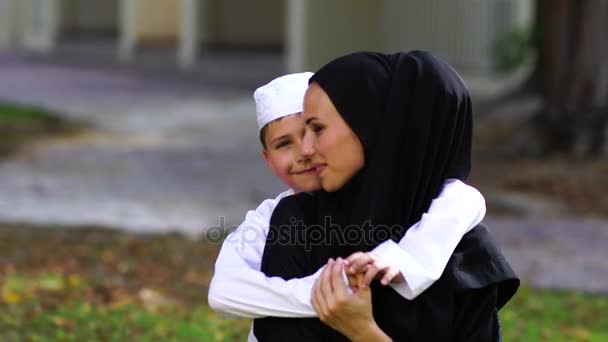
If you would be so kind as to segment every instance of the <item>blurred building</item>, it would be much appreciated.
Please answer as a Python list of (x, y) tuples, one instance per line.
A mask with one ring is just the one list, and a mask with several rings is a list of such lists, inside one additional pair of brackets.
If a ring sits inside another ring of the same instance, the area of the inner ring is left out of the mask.
[(458, 68), (473, 72), (486, 72), (491, 64), (489, 49), (497, 37), (513, 28), (529, 23), (531, 15), (531, 0), (0, 0), (0, 48), (18, 49), (33, 54), (45, 54), (61, 49), (65, 42), (109, 41), (117, 59), (124, 62), (136, 60), (139, 53), (149, 48), (163, 49), (175, 53), (175, 62), (184, 69), (194, 66), (200, 53), (207, 49), (229, 48), (248, 49), (271, 49), (283, 53), (288, 71), (313, 70), (332, 58), (351, 51), (360, 50), (390, 51), (416, 49), (430, 50), (442, 56)]

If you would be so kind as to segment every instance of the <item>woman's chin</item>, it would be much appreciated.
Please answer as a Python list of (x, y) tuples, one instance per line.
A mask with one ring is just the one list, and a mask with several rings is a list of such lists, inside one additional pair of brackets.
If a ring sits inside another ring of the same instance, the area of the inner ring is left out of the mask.
[(340, 189), (339, 188), (339, 187), (334, 184), (330, 183), (322, 183), (322, 187), (325, 192), (334, 192)]

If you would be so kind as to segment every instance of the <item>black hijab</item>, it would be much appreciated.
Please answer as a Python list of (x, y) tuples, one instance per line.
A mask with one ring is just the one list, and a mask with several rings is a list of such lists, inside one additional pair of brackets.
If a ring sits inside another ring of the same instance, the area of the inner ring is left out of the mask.
[(347, 55), (334, 60), (319, 70), (309, 81), (317, 83), (327, 94), (340, 114), (362, 142), (365, 156), (365, 167), (345, 187), (333, 193), (319, 193), (323, 215), (329, 215), (343, 225), (359, 225), (368, 221), (376, 231), (364, 242), (357, 244), (356, 248), (369, 249), (386, 240), (387, 232), (395, 241), (402, 237), (406, 229), (419, 220), (448, 178), (466, 179), (469, 173), (471, 162), (472, 117), (469, 93), (461, 78), (448, 64), (428, 53), (415, 51), (388, 55), (378, 53), (360, 52)]

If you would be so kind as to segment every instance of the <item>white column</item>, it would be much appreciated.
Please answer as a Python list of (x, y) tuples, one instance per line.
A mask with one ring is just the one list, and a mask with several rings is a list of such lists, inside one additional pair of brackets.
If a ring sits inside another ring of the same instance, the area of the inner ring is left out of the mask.
[(13, 0), (0, 0), (0, 50), (11, 46), (12, 40), (14, 34), (13, 27), (13, 22), (14, 14), (12, 4)]
[(302, 71), (305, 67), (305, 56), (307, 49), (307, 33), (306, 26), (308, 18), (308, 0), (288, 0), (286, 8), (286, 25), (287, 25), (285, 42), (286, 48), (285, 58), (286, 58), (285, 64), (289, 73)]
[(24, 8), (24, 21), (23, 44), (24, 48), (30, 51), (38, 53), (45, 53), (50, 52), (55, 45), (59, 31), (59, 26), (60, 20), (59, 16), (61, 11), (59, 0), (26, 0)]
[(180, 35), (178, 51), (178, 64), (181, 69), (189, 69), (194, 67), (198, 56), (199, 34), (199, 4), (198, 0), (181, 0), (180, 7), (181, 14), (180, 27)]
[(138, 21), (137, 10), (137, 0), (120, 0), (120, 12), (118, 58), (120, 62), (128, 62), (133, 60), (135, 56), (135, 52), (136, 46)]
[(515, 18), (514, 20), (516, 27), (528, 27), (532, 25), (534, 18), (533, 19), (534, 11), (534, 5), (531, 0), (516, 0), (514, 5), (516, 9), (515, 12)]

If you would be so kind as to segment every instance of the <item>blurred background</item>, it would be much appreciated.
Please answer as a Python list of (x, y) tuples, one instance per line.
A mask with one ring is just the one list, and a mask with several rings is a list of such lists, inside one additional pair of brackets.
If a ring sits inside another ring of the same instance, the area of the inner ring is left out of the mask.
[(235, 229), (248, 210), (285, 189), (267, 169), (261, 157), (252, 92), (259, 86), (288, 72), (313, 71), (335, 57), (357, 50), (391, 51), (426, 49), (446, 59), (462, 75), (474, 98), (475, 132), (473, 173), (469, 182), (485, 195), (488, 211), (485, 221), (526, 285), (501, 313), (506, 341), (608, 341), (608, 81), (608, 2), (603, 0), (151, 0), (0, 0), (0, 341), (129, 340), (219, 341), (245, 339), (250, 321), (224, 321), (207, 307), (206, 291), (220, 243), (205, 232)]

